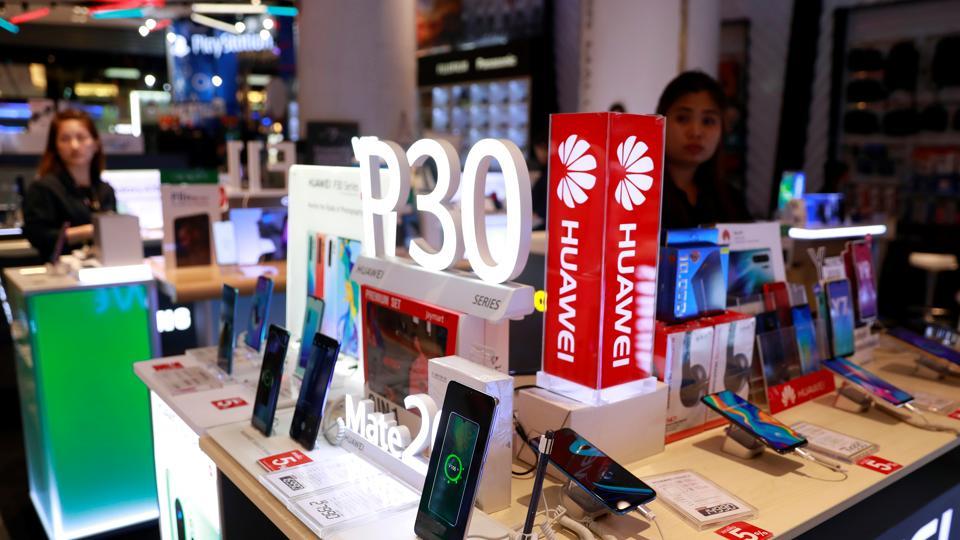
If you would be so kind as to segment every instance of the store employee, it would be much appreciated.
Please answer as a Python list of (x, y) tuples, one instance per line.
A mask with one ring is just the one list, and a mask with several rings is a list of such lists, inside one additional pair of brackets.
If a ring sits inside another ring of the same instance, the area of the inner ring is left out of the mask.
[(60, 112), (53, 118), (47, 140), (46, 148), (38, 169), (37, 178), (28, 185), (23, 204), (24, 234), (45, 262), (51, 260), (62, 227), (66, 224), (66, 245), (77, 244), (91, 240), (93, 235), (92, 214), (117, 210), (113, 188), (99, 178), (104, 166), (104, 156), (100, 139), (94, 123), (85, 112), (69, 109)]
[(726, 98), (719, 84), (713, 78), (700, 71), (689, 71), (680, 74), (667, 85), (658, 102), (657, 113), (666, 116), (665, 159), (666, 163), (663, 187), (661, 230), (689, 228), (712, 223), (748, 221), (750, 217), (744, 205), (742, 194), (736, 193), (720, 177), (718, 152), (723, 132), (723, 120), (726, 107)]

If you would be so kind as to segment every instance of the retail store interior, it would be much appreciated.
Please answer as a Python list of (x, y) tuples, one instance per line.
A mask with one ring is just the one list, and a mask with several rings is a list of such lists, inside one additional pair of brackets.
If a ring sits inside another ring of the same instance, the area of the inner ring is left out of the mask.
[(188, 540), (295, 538), (458, 540), (768, 538), (960, 539), (960, 0), (31, 0), (0, 4), (0, 540), (98, 538)]

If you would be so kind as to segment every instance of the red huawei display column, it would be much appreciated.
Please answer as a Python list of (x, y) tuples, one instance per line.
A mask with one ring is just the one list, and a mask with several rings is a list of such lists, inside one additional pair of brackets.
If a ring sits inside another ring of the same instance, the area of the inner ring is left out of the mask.
[(664, 120), (661, 116), (607, 113), (557, 114), (551, 117), (547, 270), (543, 368), (546, 380), (569, 382), (564, 392), (581, 401), (609, 400), (606, 391), (650, 377), (653, 355), (656, 282), (663, 160)]

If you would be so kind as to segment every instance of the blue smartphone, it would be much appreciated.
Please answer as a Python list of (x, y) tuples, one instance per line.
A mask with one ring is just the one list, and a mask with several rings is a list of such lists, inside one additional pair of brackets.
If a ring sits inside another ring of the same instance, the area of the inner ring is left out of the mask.
[(827, 368), (873, 395), (882, 399), (894, 406), (898, 407), (913, 400), (913, 396), (857, 365), (844, 358), (835, 358), (823, 362)]
[(726, 390), (703, 397), (702, 402), (725, 418), (761, 441), (775, 451), (782, 454), (790, 452), (807, 444), (807, 440), (801, 435), (789, 427), (776, 420), (773, 416), (761, 410), (751, 403), (743, 399), (731, 391)]
[(257, 280), (256, 287), (250, 314), (245, 341), (246, 345), (255, 350), (259, 350), (265, 334), (266, 328), (266, 321), (269, 311), (273, 288), (273, 280), (264, 276), (260, 276)]
[(297, 370), (302, 372), (306, 367), (312, 351), (313, 341), (313, 337), (319, 330), (323, 318), (325, 305), (324, 300), (313, 296), (307, 296), (306, 300), (300, 347), (298, 358)]
[(801, 365), (803, 374), (808, 374), (820, 370), (820, 355), (817, 347), (815, 326), (809, 305), (799, 305), (791, 308), (791, 313), (796, 336)]
[(960, 352), (938, 342), (921, 336), (904, 328), (895, 328), (888, 330), (888, 334), (931, 355), (948, 361), (956, 365), (960, 365)]
[(302, 339), (311, 343), (309, 357), (290, 429), (290, 437), (297, 441), (307, 450), (312, 450), (318, 437), (327, 393), (334, 372), (340, 349), (340, 343), (330, 337), (314, 332), (312, 339), (305, 335)]
[(257, 388), (256, 396), (253, 408), (252, 426), (269, 438), (272, 433), (273, 423), (281, 387), (282, 376), (289, 340), (289, 332), (285, 329), (276, 325), (270, 325)]
[(833, 357), (839, 357), (851, 356), (854, 352), (854, 314), (850, 284), (845, 278), (828, 282), (825, 287), (830, 323), (830, 328)]
[(239, 293), (236, 288), (224, 284), (222, 288), (221, 304), (220, 309), (220, 324), (217, 354), (217, 365), (224, 373), (228, 374), (232, 373), (234, 351), (236, 338), (235, 333), (236, 306)]

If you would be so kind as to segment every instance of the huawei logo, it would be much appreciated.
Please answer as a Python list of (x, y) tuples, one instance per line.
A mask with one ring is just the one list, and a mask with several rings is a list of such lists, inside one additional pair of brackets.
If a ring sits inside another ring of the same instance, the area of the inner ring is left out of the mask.
[(646, 198), (643, 192), (649, 190), (653, 183), (653, 178), (647, 174), (653, 171), (654, 165), (652, 158), (644, 155), (648, 149), (647, 145), (641, 141), (638, 142), (636, 136), (630, 136), (617, 147), (617, 154), (620, 165), (625, 169), (625, 175), (618, 183), (615, 193), (615, 199), (625, 210), (630, 211), (644, 203)]
[(796, 402), (797, 398), (796, 393), (793, 388), (793, 387), (788, 385), (784, 389), (781, 395), (781, 403), (784, 407), (788, 407), (792, 404)]
[(578, 138), (576, 134), (572, 134), (564, 141), (560, 143), (558, 150), (560, 160), (563, 167), (563, 172), (557, 190), (557, 195), (564, 204), (571, 209), (580, 204), (584, 203), (588, 198), (586, 191), (592, 189), (597, 181), (595, 175), (589, 172), (595, 170), (597, 166), (596, 158), (586, 152), (591, 145), (586, 141)]

